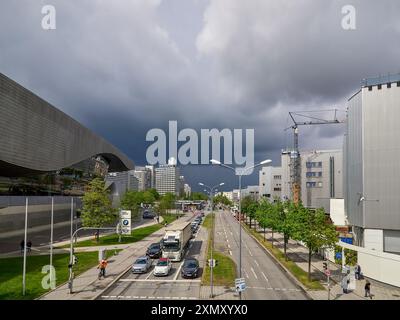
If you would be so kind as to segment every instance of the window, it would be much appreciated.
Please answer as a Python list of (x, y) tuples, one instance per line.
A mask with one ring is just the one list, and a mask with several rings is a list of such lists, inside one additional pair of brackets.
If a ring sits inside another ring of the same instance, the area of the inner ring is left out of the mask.
[(281, 188), (274, 188), (274, 191), (281, 191)]
[(265, 186), (265, 183), (263, 183), (263, 186)]
[(368, 91), (372, 91), (373, 87), (371, 86), (369, 86), (368, 89)]
[(378, 90), (381, 90), (382, 89), (382, 85), (380, 85), (382, 84), (378, 85)]
[(400, 87), (400, 81), (398, 82), (397, 83), (397, 87)]
[(318, 187), (321, 188), (322, 188), (323, 185), (322, 182), (318, 182)]
[(281, 180), (281, 175), (274, 175), (274, 179), (279, 180)]
[(306, 185), (307, 188), (315, 188), (316, 186), (316, 182), (307, 182)]
[(391, 88), (391, 83), (388, 83), (387, 86), (387, 88)]

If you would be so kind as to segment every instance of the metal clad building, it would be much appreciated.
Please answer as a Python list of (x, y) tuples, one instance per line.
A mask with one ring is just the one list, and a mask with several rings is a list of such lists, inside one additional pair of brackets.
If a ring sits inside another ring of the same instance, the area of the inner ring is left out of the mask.
[(346, 174), (345, 208), (350, 224), (354, 226), (357, 243), (371, 249), (390, 252), (400, 252), (400, 128), (399, 124), (400, 114), (400, 75), (383, 78), (378, 78), (365, 80), (360, 91), (348, 100), (348, 121), (344, 147)]

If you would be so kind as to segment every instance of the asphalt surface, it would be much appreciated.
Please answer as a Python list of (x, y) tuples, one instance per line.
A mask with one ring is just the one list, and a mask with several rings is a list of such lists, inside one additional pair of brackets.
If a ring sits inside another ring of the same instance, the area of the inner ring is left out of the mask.
[[(245, 280), (247, 288), (242, 295), (242, 299), (251, 300), (303, 300), (308, 299), (306, 295), (302, 290), (270, 256), (261, 248), (259, 244), (242, 229), (242, 276)], [(231, 257), (239, 269), (239, 228), (238, 221), (228, 212), (217, 212), (215, 226), (215, 248), (225, 253)]]
[[(176, 300), (195, 299), (199, 299), (200, 293), (200, 284), (201, 278), (204, 268), (204, 261), (207, 239), (207, 231), (201, 226), (195, 235), (195, 238), (191, 239), (184, 258), (193, 257), (199, 260), (200, 270), (198, 277), (195, 279), (186, 279), (181, 277), (181, 268), (183, 264), (183, 260), (180, 262), (173, 262), (172, 268), (168, 276), (160, 277), (154, 276), (153, 271), (157, 259), (153, 259), (153, 264), (151, 268), (147, 273), (141, 274), (134, 274), (129, 270), (115, 283), (102, 294), (98, 299), (107, 300), (129, 300), (152, 299), (171, 299)], [(192, 214), (185, 219), (188, 221), (193, 219)], [(147, 248), (143, 248), (142, 256)], [(132, 262), (139, 257), (139, 254)]]
[[(50, 225), (42, 226), (47, 229), (38, 231), (32, 230), (28, 230), (27, 239), (32, 242), (32, 250), (35, 251), (41, 250), (45, 250), (49, 247), (50, 239), (50, 230), (51, 226)], [(14, 252), (20, 250), (20, 244), (24, 237), (22, 234), (17, 236), (13, 236), (6, 238), (0, 238), (0, 253), (7, 253)], [(53, 239), (55, 243), (71, 239), (70, 238), (70, 224), (65, 225), (55, 225), (53, 232)], [(82, 237), (94, 235), (94, 230), (83, 230), (79, 232), (78, 236)], [(134, 223), (133, 227), (139, 226), (151, 220), (149, 219), (142, 219), (139, 221)], [(73, 231), (82, 226), (79, 220), (78, 222), (74, 222)], [(102, 231), (100, 229), (100, 234), (104, 234), (108, 232)]]

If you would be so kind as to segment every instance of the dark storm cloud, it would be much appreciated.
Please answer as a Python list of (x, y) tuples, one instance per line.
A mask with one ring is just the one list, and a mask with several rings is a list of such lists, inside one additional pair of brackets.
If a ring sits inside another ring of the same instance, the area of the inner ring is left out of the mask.
[[(41, 27), (41, 9), (48, 1), (2, 0), (0, 6), (0, 71), (33, 91), (115, 144), (139, 164), (145, 163), (146, 133), (153, 128), (167, 128), (169, 120), (178, 120), (178, 128), (255, 128), (256, 159), (272, 158), (278, 166), (280, 150), (292, 145), (292, 132), (283, 130), (289, 126), (288, 111), (332, 107), (345, 108), (346, 99), (359, 88), (360, 80), (365, 77), (400, 71), (399, 59), (400, 53), (400, 4), (399, 0), (367, 1), (350, 1), (356, 8), (357, 30), (347, 32), (341, 28), (342, 8), (349, 1), (293, 0), (268, 1), (264, 0), (175, 0), (171, 2), (158, 0), (113, 0), (51, 1), (57, 10), (57, 31), (44, 31)], [(343, 126), (325, 127), (318, 128), (301, 128), (300, 144), (303, 148), (341, 148)], [(184, 169), (194, 185), (200, 176), (214, 180), (220, 177), (213, 171), (203, 167), (189, 167)], [(251, 177), (251, 183), (256, 183), (256, 177)]]

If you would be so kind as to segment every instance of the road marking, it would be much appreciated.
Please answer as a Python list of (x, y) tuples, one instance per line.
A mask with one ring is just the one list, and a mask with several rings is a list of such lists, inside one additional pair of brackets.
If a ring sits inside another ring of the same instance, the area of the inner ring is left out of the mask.
[(266, 281), (269, 282), (268, 278), (266, 276), (262, 271), (261, 273)]
[(259, 267), (259, 262), (258, 264), (257, 260), (254, 260), (255, 264)]
[(258, 279), (258, 278), (253, 268), (251, 266), (251, 271), (252, 271), (255, 278)]
[(197, 283), (201, 282), (201, 280), (193, 279), (181, 280), (163, 279), (125, 279), (121, 279), (118, 281), (123, 282), (173, 282), (177, 283), (181, 282), (186, 283)]
[[(174, 280), (177, 280), (177, 278), (180, 273), (180, 271), (184, 263), (184, 260), (180, 265), (178, 269), (174, 278)], [(187, 254), (189, 251), (186, 252), (186, 253)]]
[(232, 256), (233, 255), (231, 250), (229, 250), (229, 254)]
[(153, 273), (154, 272), (149, 272), (149, 273), (145, 279), (146, 281)]
[(248, 251), (251, 257), (253, 257), (253, 256), (252, 252), (248, 249)]
[(192, 300), (196, 300), (199, 298), (193, 297), (188, 297), (184, 296), (180, 297), (176, 297), (164, 296), (166, 297), (160, 296), (155, 297), (153, 296), (149, 297), (149, 296), (111, 296), (103, 295), (102, 298), (107, 299), (153, 299), (151, 300), (158, 299), (162, 299), (181, 300), (188, 300), (188, 299)]
[(229, 243), (228, 242), (228, 245), (227, 245), (230, 250), (231, 247)]

